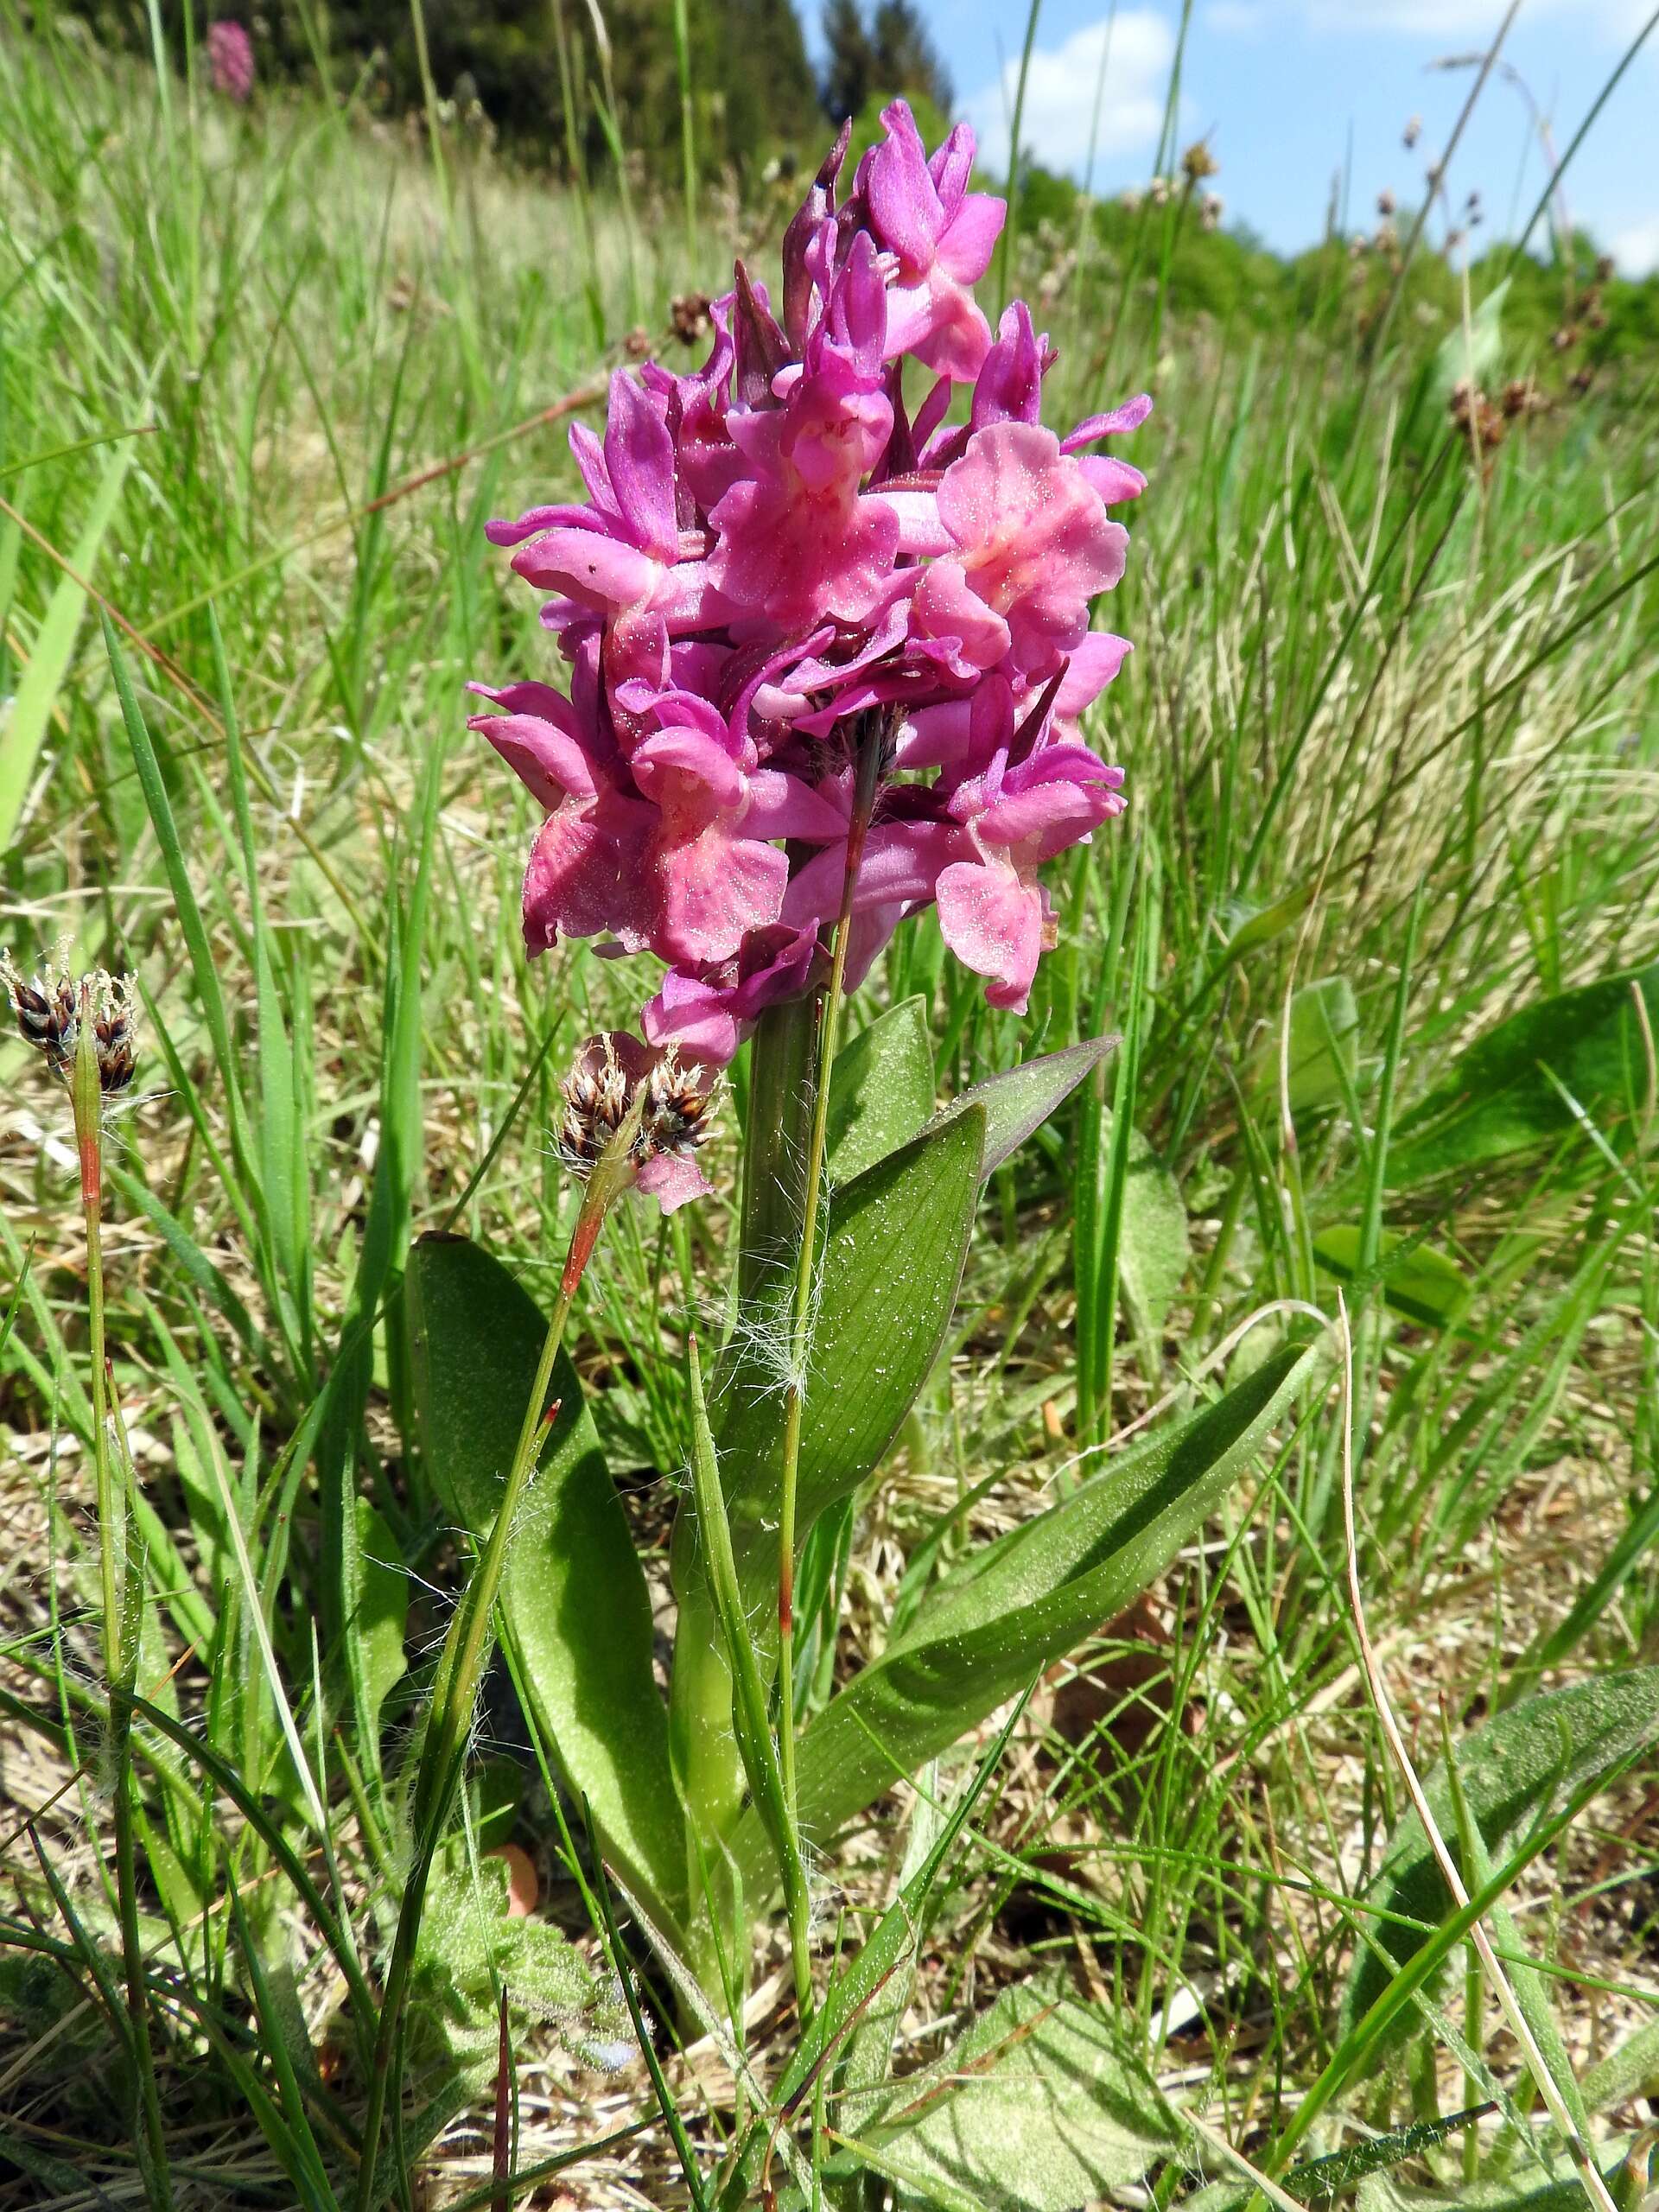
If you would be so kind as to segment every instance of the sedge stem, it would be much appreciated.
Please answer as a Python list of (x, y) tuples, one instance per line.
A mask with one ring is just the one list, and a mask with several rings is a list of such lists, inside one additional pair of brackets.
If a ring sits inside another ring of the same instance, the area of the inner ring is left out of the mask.
[(137, 1562), (129, 1540), (131, 1508), (128, 1468), (123, 1459), (119, 1497), (111, 1449), (111, 1422), (101, 1235), (102, 1179), (102, 1091), (97, 1052), (96, 1007), (91, 982), (80, 985), (78, 1039), (70, 1084), (79, 1166), (80, 1198), (86, 1243), (89, 1341), (93, 1417), (93, 1457), (103, 1611), (102, 1643), (108, 1699), (108, 1732), (115, 1836), (115, 1876), (137, 2101), (142, 2122), (147, 2196), (159, 2212), (171, 2212), (166, 2145), (149, 2030), (149, 2004), (137, 1888), (137, 1857), (130, 1755), (133, 1693), (138, 1661)]
[(400, 2082), (403, 2024), (428, 1883), (463, 1769), (478, 1687), (492, 1644), (491, 1625), (517, 1512), (559, 1408), (546, 1402), (571, 1305), (608, 1208), (635, 1179), (631, 1156), (643, 1103), (642, 1091), (592, 1171), (577, 1218), (517, 1445), (488, 1542), (452, 1618), (434, 1681), (433, 1721), (417, 1773), (411, 1810), (416, 1851), (402, 1898), (380, 2009), (363, 2126), (356, 2201), (359, 2212), (372, 2212), (377, 2202), (378, 2152), (390, 2094)]
[[(872, 714), (866, 717), (858, 753), (857, 782), (849, 832), (845, 872), (835, 935), (830, 980), (823, 1001), (791, 1321), (790, 1375), (785, 1396), (781, 1478), (778, 1612), (779, 1631), (779, 1754), (786, 1818), (798, 1855), (800, 1848), (795, 1749), (793, 1659), (793, 1611), (798, 1478), (810, 1332), (812, 1294), (830, 1091), (855, 889), (875, 794), (883, 747), (882, 721)], [(804, 2025), (813, 2010), (808, 1948), (810, 1899), (804, 1890), (789, 1899), (791, 1960), (798, 2007)]]

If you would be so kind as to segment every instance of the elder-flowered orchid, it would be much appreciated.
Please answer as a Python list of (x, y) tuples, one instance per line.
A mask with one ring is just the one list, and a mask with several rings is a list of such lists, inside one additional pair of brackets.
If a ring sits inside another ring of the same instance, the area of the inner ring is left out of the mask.
[(246, 104), (251, 94), (257, 73), (251, 38), (245, 24), (227, 18), (209, 24), (206, 35), (206, 48), (210, 79), (215, 92), (239, 105)]
[[(1140, 494), (1145, 480), (1106, 443), (1140, 427), (1151, 404), (1140, 397), (1058, 433), (1040, 420), (1052, 349), (1017, 302), (992, 332), (970, 289), (988, 265), (1004, 214), (1001, 201), (969, 190), (974, 141), (962, 125), (929, 160), (907, 107), (896, 104), (842, 196), (844, 133), (784, 238), (781, 314), (740, 264), (734, 289), (709, 308), (715, 340), (702, 369), (680, 376), (657, 363), (613, 378), (604, 437), (578, 426), (569, 442), (587, 498), (488, 525), (518, 574), (548, 595), (542, 614), (570, 669), (569, 694), (544, 682), (473, 687), (495, 710), (473, 721), (546, 810), (524, 880), (524, 932), (532, 953), (579, 936), (658, 956), (666, 970), (640, 1016), (647, 1046), (709, 1069), (726, 1064), (766, 1008), (823, 986), (832, 926), (848, 895), (848, 985), (854, 988), (905, 918), (936, 902), (945, 940), (1001, 1007), (1023, 1010), (1052, 922), (1039, 870), (1122, 809), (1121, 776), (1084, 742), (1080, 721), (1122, 666), (1128, 641), (1090, 628), (1090, 603), (1122, 575), (1128, 536), (1107, 510)], [(932, 372), (913, 405), (902, 377), (906, 360)]]

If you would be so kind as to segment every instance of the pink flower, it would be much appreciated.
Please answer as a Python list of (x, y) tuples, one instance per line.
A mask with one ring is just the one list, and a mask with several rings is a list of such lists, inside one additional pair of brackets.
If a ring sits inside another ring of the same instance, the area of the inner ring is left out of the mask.
[[(1151, 414), (1153, 403), (1148, 396), (1142, 394), (1112, 410), (1085, 419), (1062, 442), (1061, 451), (1070, 455), (1105, 437), (1137, 429)], [(1079, 464), (1105, 505), (1139, 496), (1147, 481), (1141, 472), (1113, 455), (1084, 456)]]
[(988, 1002), (1024, 1014), (1040, 954), (1053, 944), (1053, 917), (1037, 872), (1044, 862), (1086, 838), (1104, 820), (1122, 811), (1122, 769), (1103, 766), (1087, 747), (1058, 743), (1007, 772), (985, 805), (968, 821), (974, 855), (940, 870), (936, 893), (940, 934), (963, 965), (988, 978)]
[(935, 891), (944, 942), (967, 966), (990, 979), (986, 996), (992, 1005), (1024, 1013), (1040, 953), (1052, 943), (1050, 904), (1036, 872), (1046, 860), (1088, 838), (1095, 827), (1122, 809), (1122, 774), (1081, 745), (1057, 741), (1039, 747), (1013, 766), (1001, 754), (983, 777), (958, 790), (950, 810), (965, 822), (971, 855), (942, 869)]
[(661, 414), (640, 385), (619, 369), (611, 379), (609, 418), (603, 444), (583, 424), (572, 425), (569, 444), (589, 493), (589, 505), (532, 508), (514, 522), (494, 520), (485, 526), (492, 543), (521, 547), (512, 565), (533, 585), (558, 593), (601, 618), (652, 610), (671, 628), (697, 628), (708, 610), (708, 575), (698, 548), (683, 562), (677, 513), (674, 444)]
[(953, 381), (969, 382), (977, 375), (991, 344), (989, 326), (968, 289), (988, 269), (1007, 211), (1001, 200), (966, 192), (975, 152), (973, 134), (959, 124), (930, 162), (908, 105), (898, 100), (881, 113), (887, 137), (861, 162), (859, 179), (876, 241), (898, 257), (898, 282), (888, 295), (885, 351), (889, 359), (907, 353)]
[(738, 954), (725, 963), (671, 968), (657, 995), (645, 1007), (641, 1026), (652, 1045), (672, 1046), (710, 1065), (723, 1066), (734, 1056), (745, 1030), (768, 1006), (800, 995), (821, 960), (817, 922), (798, 928), (782, 925), (750, 931)]
[(210, 23), (206, 33), (206, 48), (211, 81), (214, 91), (240, 105), (249, 100), (255, 81), (255, 60), (251, 36), (243, 24), (229, 19)]
[(496, 689), (474, 682), (467, 689), (507, 709), (503, 715), (471, 716), (467, 727), (483, 734), (544, 807), (553, 810), (569, 795), (589, 799), (597, 794), (599, 777), (609, 775), (615, 747), (600, 752), (591, 734), (585, 732), (572, 702), (549, 685), (530, 682)]
[(588, 800), (568, 798), (549, 815), (532, 848), (523, 888), (523, 925), (527, 950), (532, 955), (551, 948), (561, 938), (613, 933), (627, 950), (643, 950), (648, 942), (640, 893), (640, 878), (652, 825), (651, 810), (607, 788)]
[(972, 434), (962, 457), (946, 470), (937, 492), (939, 518), (955, 544), (955, 556), (933, 563), (916, 590), (917, 613), (931, 634), (959, 636), (964, 655), (982, 668), (993, 667), (1006, 652), (1026, 677), (1045, 680), (1087, 634), (1089, 600), (1120, 579), (1127, 555), (1128, 532), (1106, 518), (1099, 497), (1077, 461), (1062, 454), (1055, 434), (1039, 426), (1004, 421)]
[(748, 470), (721, 498), (709, 518), (721, 541), (709, 567), (715, 585), (743, 613), (746, 628), (808, 629), (827, 615), (854, 623), (870, 614), (880, 598), (899, 550), (900, 530), (896, 516), (879, 500), (862, 499), (859, 487), (887, 446), (894, 418), (880, 365), (883, 289), (870, 241), (861, 238), (809, 344), (804, 362), (788, 379), (781, 404), (729, 415), (728, 429)]
[[(1020, 302), (1004, 313), (995, 340), (969, 289), (989, 263), (1002, 204), (968, 191), (974, 142), (963, 127), (928, 161), (909, 110), (895, 103), (848, 197), (837, 203), (847, 134), (823, 164), (784, 238), (781, 318), (740, 262), (733, 290), (709, 304), (715, 337), (703, 366), (683, 377), (655, 364), (613, 378), (603, 438), (578, 425), (569, 442), (586, 497), (488, 525), (519, 575), (546, 595), (541, 615), (570, 670), (569, 692), (544, 682), (473, 687), (497, 709), (474, 722), (544, 810), (525, 877), (523, 923), (532, 954), (567, 937), (602, 936), (609, 950), (652, 952), (667, 968), (642, 1017), (650, 1043), (723, 1065), (766, 1007), (822, 987), (849, 867), (856, 763), (879, 745), (882, 767), (851, 893), (848, 978), (855, 986), (905, 918), (937, 900), (947, 942), (986, 979), (994, 1004), (1023, 1007), (1051, 922), (1039, 870), (1122, 808), (1121, 778), (1079, 740), (1080, 721), (1122, 665), (1128, 641), (1088, 630), (1090, 601), (1122, 575), (1128, 537), (1106, 508), (1141, 491), (1141, 472), (1099, 448), (1145, 420), (1146, 398), (1088, 418), (1062, 441), (1040, 421), (1052, 350)], [(911, 415), (905, 361), (933, 372)], [(948, 422), (954, 389), (971, 385), (963, 421)]]

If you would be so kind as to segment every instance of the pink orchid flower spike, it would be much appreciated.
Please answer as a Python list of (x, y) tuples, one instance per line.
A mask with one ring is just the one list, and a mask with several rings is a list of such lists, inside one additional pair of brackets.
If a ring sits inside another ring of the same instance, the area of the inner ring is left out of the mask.
[(569, 441), (582, 496), (487, 526), (534, 589), (570, 679), (473, 686), (491, 708), (473, 723), (514, 772), (543, 815), (524, 877), (523, 926), (532, 955), (571, 937), (658, 961), (632, 1048), (722, 1066), (768, 1007), (823, 988), (846, 885), (859, 766), (878, 761), (872, 814), (861, 823), (845, 973), (853, 988), (906, 918), (937, 903), (944, 938), (1001, 1007), (1022, 1009), (1053, 924), (1041, 871), (1122, 809), (1122, 776), (1084, 741), (1129, 643), (1090, 624), (1095, 601), (1123, 575), (1128, 534), (1109, 511), (1144, 489), (1142, 473), (1106, 447), (1146, 423), (1145, 397), (1088, 416), (1063, 437), (1041, 420), (1055, 353), (1020, 301), (1003, 312), (995, 337), (972, 295), (1001, 229), (1002, 202), (970, 190), (974, 137), (960, 125), (929, 158), (909, 108), (896, 101), (848, 188), (844, 136), (818, 171), (784, 238), (781, 313), (740, 263), (732, 290), (709, 304), (714, 338), (702, 366), (682, 376), (655, 362), (613, 377), (603, 436), (579, 424)]

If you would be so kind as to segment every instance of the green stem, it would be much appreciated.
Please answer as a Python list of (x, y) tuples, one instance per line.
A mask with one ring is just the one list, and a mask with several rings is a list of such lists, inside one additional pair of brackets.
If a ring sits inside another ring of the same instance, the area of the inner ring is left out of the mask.
[[(711, 1990), (725, 1985), (721, 1955), (734, 1960), (745, 1948), (738, 1900), (729, 1891), (725, 1843), (743, 1809), (747, 1774), (734, 1735), (734, 1684), (719, 1625), (698, 1516), (685, 1510), (677, 1516), (671, 1549), (671, 1581), (679, 1610), (670, 1699), (671, 1755), (687, 1811), (688, 1878), (691, 1899), (703, 1901), (690, 1933), (698, 1978)], [(809, 995), (771, 1007), (761, 1014), (749, 1051), (743, 1142), (737, 1298), (748, 1320), (772, 1337), (787, 1331), (801, 1223), (810, 1112), (817, 1005)]]
[[(811, 1317), (812, 1294), (830, 1091), (855, 893), (879, 775), (883, 735), (880, 717), (867, 716), (860, 735), (856, 786), (829, 985), (823, 1002), (813, 1107), (794, 1290), (789, 1381), (785, 1395), (780, 1502), (778, 1611), (779, 1629), (779, 1758), (789, 1830), (798, 1850), (799, 1839), (794, 1729), (793, 1606), (798, 1479)], [(812, 2008), (808, 1946), (809, 1900), (804, 1888), (788, 1900), (792, 1960), (798, 2006), (804, 2024)]]
[(434, 1683), (434, 1720), (416, 1777), (411, 1815), (416, 1849), (402, 1900), (381, 2005), (364, 2121), (357, 2199), (358, 2212), (372, 2212), (378, 2200), (376, 2167), (389, 2096), (400, 2076), (402, 2029), (428, 1882), (461, 1777), (479, 1682), (491, 1647), (493, 1616), (517, 1511), (558, 1408), (545, 1404), (569, 1310), (608, 1207), (632, 1182), (635, 1172), (629, 1157), (639, 1125), (642, 1092), (592, 1173), (576, 1222), (532, 1389), (489, 1541), (451, 1621)]
[(750, 1091), (745, 1124), (741, 1235), (738, 1290), (740, 1303), (751, 1309), (782, 1306), (781, 1287), (796, 1266), (807, 1157), (798, 1135), (811, 1092), (817, 1007), (809, 995), (768, 1008), (759, 1021), (750, 1056)]
[(79, 1037), (71, 1083), (86, 1248), (96, 1509), (99, 1525), (105, 1668), (109, 1701), (108, 1722), (116, 1845), (116, 1884), (132, 2052), (147, 2158), (147, 2194), (158, 2212), (171, 2212), (166, 2146), (150, 2036), (145, 1971), (137, 1892), (137, 1858), (129, 1754), (137, 1656), (135, 1560), (129, 1540), (130, 1497), (124, 1480), (119, 1500), (111, 1461), (105, 1292), (101, 1237), (102, 1174), (101, 1134), (102, 1098), (92, 985), (80, 985)]

